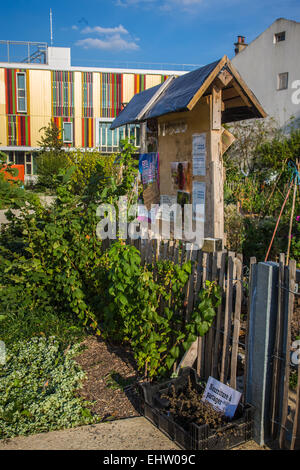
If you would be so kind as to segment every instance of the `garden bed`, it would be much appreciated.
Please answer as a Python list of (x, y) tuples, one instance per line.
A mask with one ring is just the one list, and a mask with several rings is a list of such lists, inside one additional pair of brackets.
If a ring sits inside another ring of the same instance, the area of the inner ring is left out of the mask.
[(239, 405), (233, 419), (229, 420), (220, 413), (215, 410), (208, 404), (202, 402), (201, 397), (204, 391), (204, 386), (198, 383), (195, 371), (190, 368), (181, 369), (179, 377), (157, 385), (142, 384), (142, 393), (144, 400), (143, 412), (146, 417), (165, 434), (183, 449), (192, 450), (214, 450), (229, 449), (252, 439), (253, 415), (253, 407), (249, 405)]
[(93, 403), (91, 407), (92, 413), (96, 413), (100, 419), (102, 421), (133, 417), (140, 416), (140, 400), (136, 391), (136, 382), (139, 378), (135, 362), (131, 353), (124, 348), (114, 345), (110, 345), (102, 340), (90, 335), (82, 344), (87, 348), (76, 358), (76, 362), (81, 366), (86, 375), (81, 387), (78, 392), (81, 397)]

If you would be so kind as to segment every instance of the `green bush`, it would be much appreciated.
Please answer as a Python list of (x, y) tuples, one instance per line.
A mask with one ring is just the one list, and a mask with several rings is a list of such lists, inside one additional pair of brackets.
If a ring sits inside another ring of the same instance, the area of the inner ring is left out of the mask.
[(50, 337), (49, 339), (41, 338), (34, 338), (30, 341), (18, 342), (7, 348), (7, 357), (6, 364), (0, 366), (0, 439), (29, 434), (45, 432), (87, 424), (98, 422), (97, 416), (92, 416), (87, 407), (90, 404), (79, 397), (76, 397), (75, 393), (85, 375), (73, 359), (74, 355), (78, 354), (81, 348), (77, 344), (64, 353), (59, 342)]
[(245, 241), (245, 235), (244, 218), (241, 214), (237, 212), (237, 208), (235, 204), (231, 204), (224, 207), (224, 230), (226, 234), (226, 249), (237, 252), (242, 254), (244, 239)]
[(37, 188), (48, 188), (52, 190), (56, 188), (59, 184), (58, 176), (69, 166), (65, 151), (55, 152), (50, 150), (40, 153), (36, 158), (38, 179), (37, 177)]
[(66, 157), (68, 164), (68, 166), (75, 167), (71, 180), (72, 182), (72, 189), (75, 194), (82, 194), (87, 186), (90, 179), (94, 174), (98, 167), (101, 166), (104, 176), (108, 177), (112, 176), (113, 168), (114, 168), (113, 164), (115, 160), (116, 156), (114, 155), (102, 155), (98, 152), (94, 151), (93, 152), (89, 151), (83, 152), (78, 150), (74, 152), (67, 152)]

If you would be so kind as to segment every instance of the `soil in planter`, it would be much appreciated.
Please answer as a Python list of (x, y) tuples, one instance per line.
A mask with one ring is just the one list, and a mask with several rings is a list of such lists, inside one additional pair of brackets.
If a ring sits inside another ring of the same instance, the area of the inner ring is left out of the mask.
[(190, 424), (194, 423), (200, 426), (206, 423), (213, 430), (218, 430), (229, 422), (229, 420), (223, 413), (216, 410), (209, 403), (201, 401), (202, 394), (193, 387), (190, 377), (189, 376), (187, 384), (183, 390), (176, 392), (174, 384), (171, 387), (169, 393), (161, 396), (161, 398), (165, 399), (169, 404), (167, 411), (171, 414), (174, 421), (185, 430), (189, 430)]

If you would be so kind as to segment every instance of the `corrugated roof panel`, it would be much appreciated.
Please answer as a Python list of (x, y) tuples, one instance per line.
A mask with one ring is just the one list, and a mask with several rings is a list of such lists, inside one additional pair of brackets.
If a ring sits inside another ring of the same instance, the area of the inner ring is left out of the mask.
[(169, 113), (184, 110), (193, 97), (220, 62), (220, 59), (210, 64), (188, 73), (175, 79), (157, 101), (144, 116), (145, 119), (157, 117)]
[(137, 117), (138, 115), (153, 96), (162, 85), (159, 85), (155, 86), (135, 95), (134, 96), (126, 107), (121, 111), (117, 117), (113, 122), (111, 126), (111, 130), (124, 125), (137, 122)]

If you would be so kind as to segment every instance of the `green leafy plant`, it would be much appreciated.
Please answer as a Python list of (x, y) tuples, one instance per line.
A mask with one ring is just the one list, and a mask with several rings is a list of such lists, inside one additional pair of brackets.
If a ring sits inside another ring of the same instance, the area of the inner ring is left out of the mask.
[(44, 432), (98, 422), (97, 416), (93, 416), (88, 408), (90, 403), (83, 400), (75, 394), (85, 375), (73, 359), (80, 351), (80, 345), (72, 346), (66, 353), (62, 349), (58, 341), (50, 337), (49, 339), (43, 338), (34, 338), (30, 341), (18, 342), (8, 348), (6, 364), (0, 366), (0, 439), (29, 434)]

